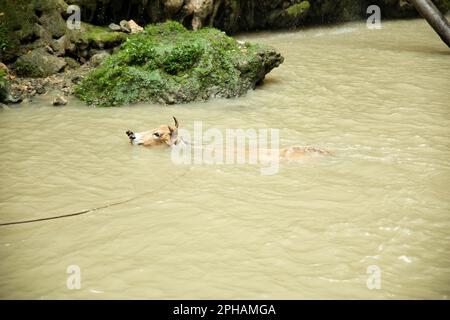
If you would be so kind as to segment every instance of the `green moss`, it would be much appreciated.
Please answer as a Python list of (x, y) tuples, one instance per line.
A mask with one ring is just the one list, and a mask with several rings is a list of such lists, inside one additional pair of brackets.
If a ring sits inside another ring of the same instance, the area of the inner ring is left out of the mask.
[(0, 23), (0, 52), (6, 52), (10, 47), (10, 41), (9, 32), (5, 24), (4, 23)]
[(83, 22), (82, 21), (80, 30), (67, 30), (67, 41), (75, 44), (78, 46), (81, 44), (85, 44), (85, 47), (102, 48), (112, 48), (117, 46), (124, 42), (128, 35), (124, 33), (111, 31), (108, 27), (96, 26)]
[(295, 4), (291, 6), (286, 10), (289, 15), (294, 16), (298, 16), (302, 14), (307, 10), (310, 8), (310, 3), (307, 1), (302, 1), (301, 3)]
[(211, 96), (231, 97), (240, 95), (254, 85), (249, 79), (261, 73), (261, 58), (258, 54), (264, 47), (248, 44), (241, 46), (235, 40), (219, 30), (212, 28), (205, 28), (198, 31), (188, 31), (179, 23), (170, 21), (163, 24), (151, 25), (146, 27), (144, 32), (129, 37), (123, 44), (118, 52), (107, 59), (96, 69), (89, 73), (75, 89), (75, 94), (88, 103), (100, 106), (113, 106), (142, 101), (169, 103), (178, 103), (206, 99)]
[(7, 75), (6, 71), (2, 69), (0, 69), (0, 102), (6, 102), (7, 99), (9, 95), (9, 82), (6, 77)]
[(113, 43), (120, 43), (124, 41), (127, 37), (125, 33), (111, 31), (109, 28), (105, 27), (91, 25), (87, 23), (82, 23), (82, 27), (85, 31), (80, 33), (81, 39), (88, 43), (92, 42)]
[(10, 61), (16, 57), (18, 49), (20, 46), (20, 41), (29, 38), (31, 38), (34, 32), (34, 24), (37, 20), (31, 5), (29, 1), (25, 0), (2, 0), (0, 3), (0, 60), (5, 61)]
[[(59, 12), (65, 11), (67, 5), (64, 1), (60, 0), (0, 0), (0, 60), (5, 61), (13, 61), (19, 54), (21, 45), (34, 40), (37, 32), (36, 25), (39, 21), (35, 13), (51, 12), (55, 10)], [(56, 22), (52, 20), (52, 24)]]
[(26, 61), (17, 61), (14, 66), (15, 71), (18, 76), (29, 77), (41, 77), (45, 76), (45, 75), (41, 69), (36, 67), (32, 64)]

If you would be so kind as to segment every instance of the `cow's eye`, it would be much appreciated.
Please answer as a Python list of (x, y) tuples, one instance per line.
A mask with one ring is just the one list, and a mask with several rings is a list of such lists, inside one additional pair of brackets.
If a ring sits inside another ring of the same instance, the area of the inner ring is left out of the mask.
[(161, 135), (157, 132), (156, 131), (153, 135), (159, 138), (160, 136)]

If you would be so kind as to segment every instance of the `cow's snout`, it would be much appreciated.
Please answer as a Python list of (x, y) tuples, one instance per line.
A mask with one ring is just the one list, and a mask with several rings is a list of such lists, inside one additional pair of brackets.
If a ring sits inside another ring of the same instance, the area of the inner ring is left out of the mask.
[(126, 132), (126, 133), (130, 140), (135, 140), (136, 138), (135, 134), (131, 131), (129, 130), (127, 131)]

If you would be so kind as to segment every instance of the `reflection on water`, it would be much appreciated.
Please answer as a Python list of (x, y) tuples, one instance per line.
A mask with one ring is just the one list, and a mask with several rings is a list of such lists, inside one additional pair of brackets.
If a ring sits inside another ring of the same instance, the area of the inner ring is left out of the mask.
[[(109, 109), (91, 109), (76, 101), (63, 108), (52, 108), (44, 97), (30, 105), (0, 112), (0, 222), (31, 219), (74, 212), (136, 197), (132, 201), (76, 217), (0, 228), (0, 298), (367, 298), (448, 298), (450, 293), (450, 204), (450, 142), (450, 62), (449, 51), (422, 20), (383, 23), (383, 30), (367, 30), (364, 23), (294, 32), (277, 32), (242, 35), (238, 38), (271, 44), (281, 51), (287, 60), (269, 75), (265, 85), (241, 98), (167, 107), (146, 105)], [(169, 122), (175, 114), (184, 128), (192, 129), (194, 121), (201, 120), (205, 127), (228, 128), (279, 128), (282, 145), (313, 145), (331, 150), (335, 156), (325, 161), (283, 165), (277, 175), (264, 176), (252, 165), (188, 166), (173, 165), (167, 150), (151, 150), (130, 146), (124, 133), (127, 129), (142, 130)], [(81, 269), (81, 289), (66, 289), (67, 269), (72, 264)], [(367, 269), (374, 264), (381, 272), (381, 289), (369, 290)]]

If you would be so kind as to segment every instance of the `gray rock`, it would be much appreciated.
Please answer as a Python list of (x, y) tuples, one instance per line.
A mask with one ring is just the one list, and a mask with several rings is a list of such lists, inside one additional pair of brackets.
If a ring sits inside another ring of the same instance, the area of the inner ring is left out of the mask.
[(67, 104), (68, 102), (68, 100), (63, 96), (59, 95), (53, 100), (52, 105), (55, 106), (63, 106)]
[(85, 58), (87, 58), (89, 54), (89, 50), (87, 49), (83, 49), (85, 50), (80, 50), (79, 52), (79, 56)]
[(80, 75), (76, 75), (71, 78), (72, 83), (76, 84), (80, 82), (82, 80), (83, 80), (84, 77)]
[(95, 54), (90, 58), (89, 63), (94, 67), (96, 67), (100, 65), (104, 60), (110, 56), (109, 52), (103, 51)]
[(54, 56), (47, 52), (46, 48), (38, 48), (20, 57), (13, 66), (15, 69), (17, 74), (21, 76), (38, 77), (45, 77), (57, 73), (64, 68), (68, 63), (62, 58)]
[(38, 94), (42, 94), (46, 93), (47, 89), (46, 91), (45, 85), (40, 85), (36, 87), (36, 93)]
[(114, 23), (112, 23), (109, 25), (109, 29), (113, 31), (118, 32), (122, 31), (122, 30), (121, 26), (118, 25)]
[(32, 99), (29, 97), (25, 98), (24, 98), (21, 103), (24, 104), (28, 104), (32, 103)]
[(22, 102), (23, 98), (19, 95), (13, 95), (9, 94), (4, 102), (7, 103), (16, 104)]
[(49, 54), (53, 55), (54, 53), (54, 52), (53, 48), (49, 45), (45, 46), (44, 48)]
[(76, 68), (80, 67), (80, 63), (74, 59), (70, 57), (65, 56), (67, 57), (64, 58), (66, 62), (68, 67), (72, 69), (78, 69)]
[(59, 38), (59, 39), (51, 41), (50, 45), (53, 50), (55, 55), (60, 56), (64, 55), (65, 51), (65, 44), (66, 38), (67, 37), (63, 36)]
[(182, 0), (166, 0), (164, 3), (165, 10), (168, 15), (173, 15), (180, 11), (180, 10), (183, 5), (184, 1)]
[(53, 11), (48, 11), (43, 14), (39, 19), (40, 22), (43, 27), (50, 32), (53, 37), (58, 38), (64, 35), (66, 31), (66, 23), (59, 12), (55, 10), (51, 10)]
[(0, 102), (7, 102), (8, 99), (10, 95), (9, 91), (10, 91), (9, 85), (6, 81), (2, 81), (0, 78)]

